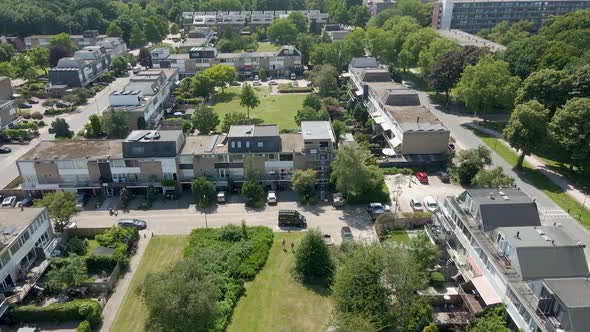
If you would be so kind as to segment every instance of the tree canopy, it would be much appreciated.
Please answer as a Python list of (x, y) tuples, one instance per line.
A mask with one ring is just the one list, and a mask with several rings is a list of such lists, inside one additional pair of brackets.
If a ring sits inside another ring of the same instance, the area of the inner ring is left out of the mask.
[(58, 191), (54, 193), (46, 193), (42, 199), (36, 200), (34, 202), (35, 206), (41, 207), (43, 206), (47, 207), (49, 218), (53, 220), (55, 232), (62, 232), (65, 226), (69, 224), (70, 220), (79, 210), (76, 206), (76, 196), (73, 192)]
[(522, 151), (517, 163), (517, 168), (521, 168), (524, 160), (524, 157), (542, 145), (547, 135), (547, 127), (548, 113), (544, 107), (536, 99), (523, 104), (518, 105), (513, 112), (507, 126), (504, 130), (504, 136), (511, 146)]

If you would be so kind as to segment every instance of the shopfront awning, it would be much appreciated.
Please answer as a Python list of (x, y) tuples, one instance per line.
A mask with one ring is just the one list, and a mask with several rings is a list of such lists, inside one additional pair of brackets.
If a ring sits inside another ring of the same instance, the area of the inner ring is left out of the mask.
[(492, 305), (502, 302), (501, 300), (484, 276), (482, 276), (471, 279), (471, 281), (477, 290), (479, 294), (487, 306)]

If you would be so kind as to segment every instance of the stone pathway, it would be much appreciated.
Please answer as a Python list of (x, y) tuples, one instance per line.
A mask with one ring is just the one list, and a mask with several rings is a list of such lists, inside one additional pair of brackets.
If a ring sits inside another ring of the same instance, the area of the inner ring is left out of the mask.
[[(126, 293), (127, 293), (129, 287), (132, 279), (140, 263), (146, 248), (151, 238), (151, 231), (145, 230), (140, 232), (140, 238), (136, 253), (130, 260), (129, 267), (127, 271), (117, 283), (115, 290), (109, 299), (102, 313), (103, 319), (103, 323), (99, 332), (109, 332), (118, 311), (121, 306)], [(143, 238), (145, 234), (146, 238)]]

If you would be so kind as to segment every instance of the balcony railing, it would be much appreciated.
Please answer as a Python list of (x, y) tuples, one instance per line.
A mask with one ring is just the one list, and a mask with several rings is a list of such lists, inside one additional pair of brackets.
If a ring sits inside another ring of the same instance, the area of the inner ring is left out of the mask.
[(27, 277), (23, 283), (14, 287), (13, 291), (16, 293), (6, 299), (8, 304), (12, 304), (20, 302), (28, 293), (33, 287), (46, 270), (50, 263), (48, 259), (45, 259), (37, 266), (30, 270), (33, 271), (31, 276)]

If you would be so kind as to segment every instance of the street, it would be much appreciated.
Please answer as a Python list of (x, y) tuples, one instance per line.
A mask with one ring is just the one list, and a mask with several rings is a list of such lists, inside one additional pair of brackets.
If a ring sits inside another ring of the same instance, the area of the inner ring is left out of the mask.
[[(50, 140), (54, 139), (54, 135), (48, 133), (48, 129), (55, 118), (59, 117), (65, 119), (70, 126), (70, 130), (76, 132), (83, 128), (84, 124), (88, 121), (88, 117), (94, 113), (100, 113), (109, 106), (108, 95), (115, 90), (121, 89), (128, 84), (130, 77), (122, 77), (118, 78), (93, 97), (88, 99), (87, 105), (81, 106), (77, 111), (72, 113), (53, 116), (45, 116), (43, 119), (47, 126), (39, 129), (40, 135), (27, 144), (8, 144), (4, 145), (11, 148), (12, 152), (4, 155), (0, 155), (0, 174), (3, 174), (0, 178), (0, 188), (4, 188), (18, 176), (18, 170), (16, 166), (16, 162), (19, 158), (30, 150), (43, 140)], [(35, 105), (31, 112), (42, 111), (41, 102)]]

